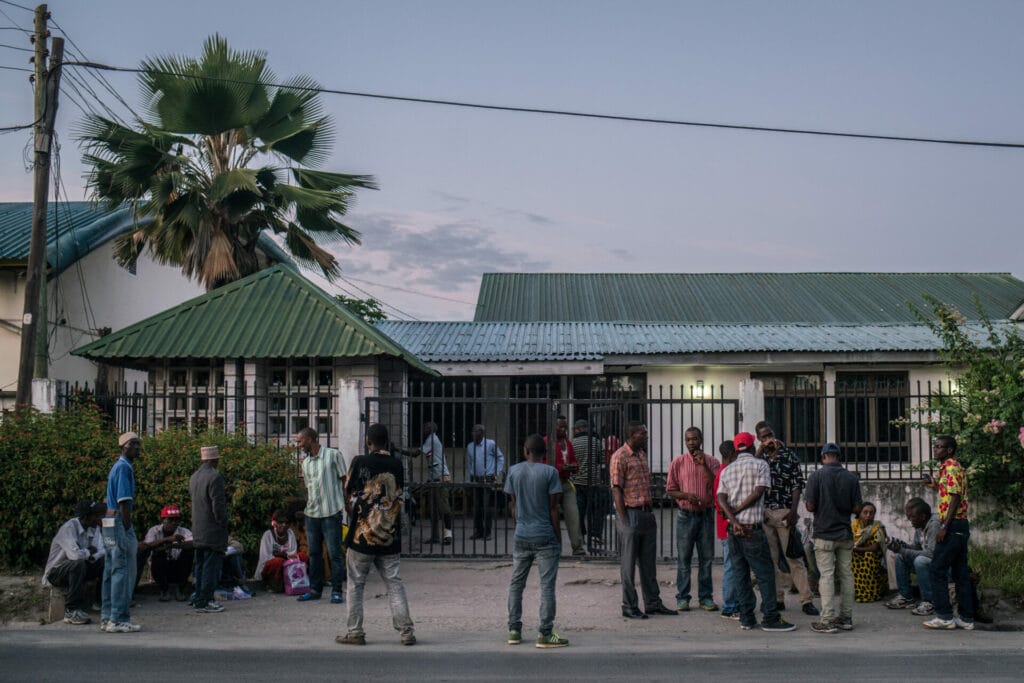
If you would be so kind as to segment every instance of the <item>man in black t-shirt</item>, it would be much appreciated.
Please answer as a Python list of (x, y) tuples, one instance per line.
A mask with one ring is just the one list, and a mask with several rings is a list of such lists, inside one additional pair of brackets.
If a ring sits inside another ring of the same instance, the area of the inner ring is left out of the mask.
[(348, 606), (347, 633), (336, 637), (336, 643), (350, 645), (365, 645), (365, 633), (363, 629), (363, 595), (365, 583), (372, 567), (376, 568), (386, 585), (394, 626), (400, 632), (402, 645), (414, 645), (416, 641), (404, 586), (400, 577), (400, 518), (404, 480), (404, 469), (401, 462), (390, 454), (388, 431), (384, 425), (377, 423), (368, 426), (366, 441), (369, 454), (357, 457), (350, 465), (345, 493), (350, 523), (345, 541), (349, 599)]

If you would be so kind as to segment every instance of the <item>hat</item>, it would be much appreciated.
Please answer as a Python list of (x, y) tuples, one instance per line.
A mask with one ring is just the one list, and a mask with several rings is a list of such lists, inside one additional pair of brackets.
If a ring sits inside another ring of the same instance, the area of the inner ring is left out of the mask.
[(76, 517), (86, 517), (92, 514), (104, 514), (107, 508), (105, 503), (88, 500), (84, 500), (78, 502), (76, 509)]
[(748, 432), (742, 432), (735, 435), (733, 442), (734, 446), (737, 450), (744, 450), (753, 446), (755, 442), (755, 436)]
[(837, 444), (833, 442), (827, 442), (821, 450), (820, 454), (821, 456), (830, 455), (840, 455), (841, 452)]
[(138, 440), (140, 439), (139, 435), (135, 432), (125, 432), (119, 436), (118, 441), (119, 447), (123, 447), (129, 442), (133, 440)]
[(201, 460), (204, 461), (215, 460), (219, 459), (219, 450), (217, 446), (202, 446), (201, 449)]
[(177, 517), (181, 517), (182, 515), (180, 508), (177, 505), (171, 504), (163, 507), (160, 514), (160, 518)]

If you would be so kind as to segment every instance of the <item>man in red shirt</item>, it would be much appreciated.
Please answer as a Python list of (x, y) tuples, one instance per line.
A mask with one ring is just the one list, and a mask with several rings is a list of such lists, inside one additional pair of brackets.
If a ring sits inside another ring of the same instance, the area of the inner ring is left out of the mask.
[(701, 430), (696, 427), (689, 427), (684, 434), (686, 451), (671, 462), (667, 477), (666, 494), (675, 500), (678, 508), (676, 518), (677, 564), (677, 609), (685, 611), (690, 610), (692, 561), (695, 546), (698, 554), (698, 594), (699, 606), (706, 611), (715, 611), (719, 608), (713, 599), (712, 568), (714, 553), (715, 513), (713, 495), (713, 483), (720, 466), (719, 461), (702, 450), (703, 438)]
[[(576, 457), (574, 447), (568, 437), (566, 416), (559, 415), (556, 419), (556, 428), (553, 465), (558, 472), (562, 488), (562, 510), (574, 556), (581, 556), (585, 554), (580, 524), (578, 505), (575, 487), (570, 478), (579, 471), (579, 464)], [(545, 435), (543, 443), (548, 444), (548, 439)]]

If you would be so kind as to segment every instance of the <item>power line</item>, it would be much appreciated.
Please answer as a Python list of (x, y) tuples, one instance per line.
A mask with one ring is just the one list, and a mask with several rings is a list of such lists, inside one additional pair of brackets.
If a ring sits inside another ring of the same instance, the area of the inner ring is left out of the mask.
[(886, 141), (909, 142), (952, 145), (1024, 149), (1024, 143), (1018, 143), (864, 133), (708, 122), (596, 113), (578, 111), (502, 105), (496, 105), (450, 100), (393, 95), (278, 83), (259, 83), (255, 81), (182, 73), (164, 70), (114, 66), (87, 61), (68, 61), (63, 66), (79, 66), (100, 70), (130, 73), (147, 73), (218, 82), (247, 85), (259, 84), (286, 89), (365, 98), (506, 112), (535, 114), (637, 123), (722, 129), (744, 131), (834, 137)]
[(34, 50), (30, 48), (23, 47), (0, 43), (0, 48), (5, 48), (19, 51), (28, 52), (34, 52)]
[(32, 32), (24, 28), (9, 15), (0, 7), (0, 15), (4, 16), (16, 29), (21, 31), (26, 34), (33, 35)]
[(17, 71), (21, 72), (34, 73), (34, 70), (22, 67), (16, 67), (10, 66), (0, 65), (0, 69), (6, 70)]
[(437, 295), (427, 293), (400, 287), (348, 276), (348, 280), (368, 284), (373, 286), (380, 287), (403, 292), (424, 297), (470, 305), (475, 305), (475, 302), (471, 302), (453, 298)]
[(13, 2), (9, 0), (0, 0), (0, 3), (21, 9), (30, 12), (36, 11), (32, 8)]
[(371, 298), (376, 300), (381, 303), (381, 305), (391, 309), (408, 318), (415, 321), (419, 321), (416, 317), (376, 297), (371, 293), (361, 288), (343, 276), (339, 276), (339, 279), (345, 282), (360, 292)]
[[(98, 80), (101, 86), (109, 93), (137, 119), (143, 119), (121, 95), (101, 72), (96, 72), (89, 69), (88, 73)], [(67, 32), (52, 16), (50, 21), (54, 26), (67, 40), (74, 49), (69, 51), (70, 56), (74, 59), (82, 61), (89, 61), (85, 54), (84, 50), (75, 42)], [(115, 120), (121, 121), (120, 117), (114, 115)]]

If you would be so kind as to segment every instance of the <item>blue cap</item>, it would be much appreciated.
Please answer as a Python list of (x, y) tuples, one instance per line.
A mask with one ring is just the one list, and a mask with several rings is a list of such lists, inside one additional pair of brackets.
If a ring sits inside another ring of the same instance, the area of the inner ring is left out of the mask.
[(836, 455), (840, 455), (841, 453), (838, 445), (833, 442), (827, 442), (821, 450), (820, 455), (822, 456), (831, 454)]

